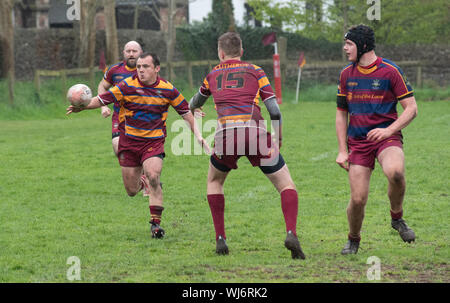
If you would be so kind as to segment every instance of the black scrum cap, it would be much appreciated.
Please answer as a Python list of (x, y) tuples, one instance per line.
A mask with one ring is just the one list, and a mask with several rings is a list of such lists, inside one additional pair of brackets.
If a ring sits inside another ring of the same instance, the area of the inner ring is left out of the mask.
[(375, 47), (375, 40), (374, 31), (368, 26), (360, 24), (360, 25), (352, 27), (349, 30), (345, 35), (344, 38), (352, 41), (356, 44), (357, 48), (357, 63), (363, 54), (374, 49)]

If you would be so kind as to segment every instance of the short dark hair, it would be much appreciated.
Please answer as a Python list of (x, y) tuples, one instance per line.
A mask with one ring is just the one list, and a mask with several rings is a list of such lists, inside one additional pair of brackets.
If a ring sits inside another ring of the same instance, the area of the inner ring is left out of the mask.
[(142, 54), (138, 57), (138, 59), (142, 59), (146, 58), (150, 56), (152, 57), (152, 62), (154, 66), (155, 67), (160, 66), (160, 60), (157, 54), (148, 52), (146, 52)]
[(240, 35), (236, 32), (228, 32), (221, 35), (218, 40), (218, 47), (228, 56), (236, 57), (241, 56), (242, 42)]

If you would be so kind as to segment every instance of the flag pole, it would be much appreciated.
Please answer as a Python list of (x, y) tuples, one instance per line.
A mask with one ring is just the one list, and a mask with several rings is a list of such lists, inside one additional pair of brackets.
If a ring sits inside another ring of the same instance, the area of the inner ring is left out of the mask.
[(273, 56), (274, 72), (275, 92), (276, 97), (277, 101), (278, 104), (282, 104), (282, 97), (281, 78), (281, 74), (280, 57), (278, 53), (277, 42), (273, 44), (275, 48), (275, 53)]
[(298, 102), (299, 92), (300, 81), (301, 77), (301, 69), (302, 69), (299, 65), (298, 72), (298, 77), (297, 81), (296, 94), (295, 104), (299, 103)]
[(301, 74), (302, 68), (306, 62), (303, 51), (302, 53), (301, 51), (299, 59), (297, 63), (298, 63), (298, 75), (296, 91), (296, 96), (294, 104), (296, 104), (298, 103), (299, 93), (300, 82), (301, 78)]

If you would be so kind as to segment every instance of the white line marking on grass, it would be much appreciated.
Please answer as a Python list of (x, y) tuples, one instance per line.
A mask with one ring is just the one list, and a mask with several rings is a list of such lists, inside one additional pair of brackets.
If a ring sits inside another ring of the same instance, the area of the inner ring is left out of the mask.
[(333, 152), (325, 152), (327, 153), (323, 153), (316, 156), (312, 158), (311, 157), (311, 161), (319, 161), (323, 159), (330, 157), (328, 156)]

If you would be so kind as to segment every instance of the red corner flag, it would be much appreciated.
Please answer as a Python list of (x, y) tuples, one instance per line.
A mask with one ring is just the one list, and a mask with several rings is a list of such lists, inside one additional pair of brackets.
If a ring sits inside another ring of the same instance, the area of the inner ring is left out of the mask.
[(272, 44), (276, 42), (276, 32), (272, 32), (263, 36), (262, 41), (263, 45), (266, 46)]
[(306, 61), (304, 55), (303, 51), (302, 53), (301, 51), (300, 56), (298, 62), (298, 66), (301, 68), (305, 65)]

